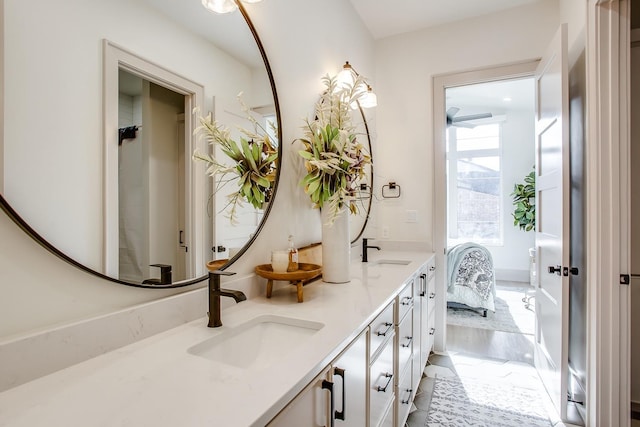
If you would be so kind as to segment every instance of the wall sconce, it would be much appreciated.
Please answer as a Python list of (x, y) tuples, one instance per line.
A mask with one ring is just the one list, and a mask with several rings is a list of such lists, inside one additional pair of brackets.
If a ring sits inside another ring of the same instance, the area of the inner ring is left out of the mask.
[[(202, 0), (203, 6), (208, 10), (215, 13), (221, 14), (233, 12), (237, 9), (237, 3), (233, 0)], [(240, 0), (246, 3), (257, 3), (263, 0)]]
[[(346, 85), (352, 86), (356, 77), (359, 75), (347, 60), (338, 74), (337, 79), (338, 87), (342, 87)], [(360, 98), (359, 103), (362, 108), (371, 108), (377, 106), (377, 97), (369, 84), (367, 84), (366, 93)], [(352, 109), (357, 109), (358, 105), (352, 105)]]

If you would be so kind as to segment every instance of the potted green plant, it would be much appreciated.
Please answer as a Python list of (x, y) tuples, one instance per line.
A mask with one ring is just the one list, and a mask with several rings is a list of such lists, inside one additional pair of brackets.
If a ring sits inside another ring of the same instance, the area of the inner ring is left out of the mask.
[(344, 283), (350, 281), (350, 247), (348, 210), (353, 214), (358, 212), (357, 193), (360, 182), (365, 176), (367, 165), (371, 163), (371, 157), (364, 145), (359, 141), (351, 119), (352, 108), (367, 91), (367, 85), (360, 76), (354, 76), (354, 82), (340, 85), (335, 77), (325, 76), (322, 80), (326, 88), (315, 105), (315, 118), (311, 120), (307, 119), (304, 126), (305, 136), (297, 140), (302, 143), (303, 149), (297, 152), (303, 160), (307, 173), (300, 182), (315, 207), (321, 209), (323, 281), (333, 283)]
[(211, 118), (211, 114), (205, 117), (199, 117), (200, 126), (194, 132), (203, 135), (212, 146), (218, 146), (226, 156), (226, 160), (216, 159), (215, 155), (195, 151), (193, 155), (194, 160), (204, 161), (208, 165), (206, 173), (216, 179), (214, 194), (226, 185), (235, 181), (238, 187), (228, 195), (228, 203), (222, 210), (230, 208), (228, 215), (232, 223), (237, 223), (237, 210), (245, 201), (251, 204), (255, 209), (263, 209), (265, 204), (271, 200), (276, 174), (276, 165), (278, 157), (277, 143), (273, 141), (262, 126), (252, 115), (239, 94), (238, 99), (247, 119), (253, 124), (253, 130), (238, 128), (241, 136), (236, 140), (232, 139), (230, 130)]
[(535, 222), (536, 218), (535, 211), (535, 171), (531, 171), (528, 175), (525, 176), (523, 182), (514, 184), (514, 189), (511, 195), (513, 199), (514, 210), (512, 214), (514, 221), (514, 226), (518, 227), (522, 230), (527, 231), (535, 230)]

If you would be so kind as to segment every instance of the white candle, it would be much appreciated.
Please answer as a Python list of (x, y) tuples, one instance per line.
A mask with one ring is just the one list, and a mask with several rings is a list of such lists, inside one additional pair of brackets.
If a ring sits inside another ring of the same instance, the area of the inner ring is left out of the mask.
[(271, 259), (271, 263), (273, 271), (277, 273), (283, 273), (287, 272), (288, 265), (289, 261), (289, 256), (288, 251), (281, 250), (277, 251), (272, 251)]

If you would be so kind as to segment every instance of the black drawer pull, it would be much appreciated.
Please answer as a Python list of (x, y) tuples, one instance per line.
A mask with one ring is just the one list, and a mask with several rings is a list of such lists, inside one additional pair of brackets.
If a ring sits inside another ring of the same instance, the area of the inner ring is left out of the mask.
[(404, 337), (408, 340), (406, 344), (401, 344), (401, 346), (406, 348), (410, 347), (412, 342), (413, 338), (412, 336), (406, 336), (408, 337)]
[(435, 266), (430, 266), (429, 269), (429, 271), (435, 271)]
[(429, 335), (434, 335), (435, 331), (435, 328), (430, 328)]
[(384, 376), (386, 379), (387, 377), (387, 381), (384, 387), (378, 386), (377, 387), (377, 391), (380, 392), (386, 392), (387, 389), (393, 377), (393, 374), (387, 373), (385, 373)]
[(432, 292), (432, 293), (429, 294), (429, 298), (432, 299), (434, 299), (436, 295), (436, 294)]
[(386, 336), (387, 333), (392, 329), (393, 325), (392, 323), (386, 322), (383, 325), (388, 328), (383, 332), (377, 331), (376, 330), (376, 335), (379, 336)]
[(412, 301), (413, 301), (413, 297), (407, 296), (409, 297), (404, 297), (401, 302), (401, 305), (405, 305), (406, 306), (411, 305)]
[(346, 395), (345, 390), (345, 370), (337, 367), (334, 367), (334, 375), (342, 377), (342, 411), (335, 410), (334, 413), (335, 419), (341, 420), (345, 420)]
[(410, 400), (411, 395), (412, 393), (412, 389), (405, 389), (405, 390), (408, 394), (408, 395), (407, 399), (401, 399), (401, 403), (403, 404), (407, 404), (411, 403)]

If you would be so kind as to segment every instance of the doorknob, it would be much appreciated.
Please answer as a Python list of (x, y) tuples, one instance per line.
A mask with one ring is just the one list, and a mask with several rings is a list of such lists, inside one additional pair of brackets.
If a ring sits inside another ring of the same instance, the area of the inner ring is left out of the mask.
[(548, 266), (548, 272), (551, 274), (555, 273), (559, 275), (561, 275), (561, 266), (557, 265), (559, 266)]

